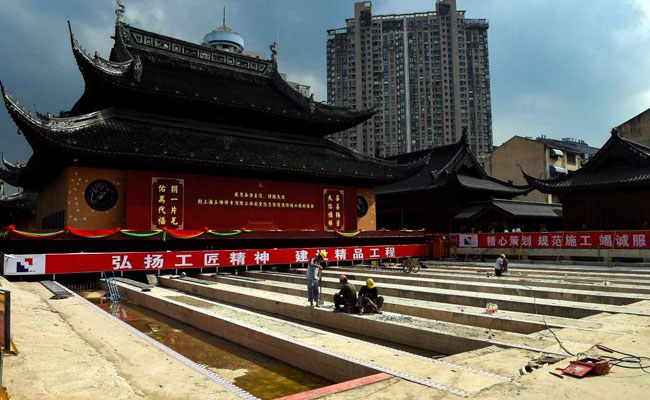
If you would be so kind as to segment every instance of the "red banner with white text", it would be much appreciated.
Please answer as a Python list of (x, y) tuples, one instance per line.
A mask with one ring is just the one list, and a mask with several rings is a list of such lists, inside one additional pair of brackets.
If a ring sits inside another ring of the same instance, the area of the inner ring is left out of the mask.
[(200, 230), (206, 227), (216, 230), (239, 230), (244, 228), (255, 230), (296, 230), (311, 229), (319, 231), (328, 230), (357, 230), (356, 203), (356, 189), (351, 186), (328, 186), (319, 184), (181, 174), (160, 174), (149, 171), (127, 171), (126, 226), (132, 230), (153, 230), (165, 228), (177, 230)]
[(335, 247), (318, 249), (311, 248), (263, 249), (196, 251), (152, 252), (108, 253), (37, 254), (33, 255), (4, 255), (4, 275), (31, 275), (96, 272), (179, 269), (192, 268), (228, 267), (239, 266), (306, 263), (322, 249), (328, 253), (328, 262), (345, 261), (355, 261), (426, 256), (428, 252), (427, 246), (423, 244), (414, 245)]
[(546, 248), (561, 249), (650, 249), (650, 231), (577, 231), (573, 232), (527, 232), (503, 233), (458, 234), (458, 247), (497, 248), (507, 248), (542, 249)]

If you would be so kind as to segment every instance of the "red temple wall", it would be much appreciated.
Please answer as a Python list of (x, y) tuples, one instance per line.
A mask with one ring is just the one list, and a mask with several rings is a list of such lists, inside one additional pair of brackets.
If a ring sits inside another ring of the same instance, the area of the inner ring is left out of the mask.
[[(125, 222), (126, 190), (126, 171), (121, 170), (79, 167), (68, 167), (51, 183), (39, 193), (37, 208), (37, 227), (44, 227), (44, 218), (63, 211), (63, 219), (56, 228), (61, 229), (68, 225), (78, 229), (104, 229), (118, 227), (124, 227)], [(117, 202), (111, 209), (103, 211), (98, 211), (91, 208), (87, 203), (85, 197), (85, 192), (89, 184), (97, 180), (104, 180), (113, 184), (117, 192)]]
[(370, 189), (359, 188), (357, 191), (357, 196), (362, 197), (366, 200), (368, 207), (367, 213), (363, 216), (357, 219), (358, 229), (362, 229), (365, 231), (372, 231), (377, 230), (376, 223), (376, 208), (375, 193), (374, 189)]
[(166, 227), (172, 229), (201, 229), (205, 227), (217, 230), (231, 230), (243, 228), (265, 230), (269, 229), (298, 230), (306, 229), (321, 230), (337, 227), (342, 230), (357, 230), (356, 202), (357, 194), (356, 188), (347, 186), (308, 184), (277, 181), (161, 173), (146, 171), (127, 171), (126, 227), (130, 229), (148, 230)]

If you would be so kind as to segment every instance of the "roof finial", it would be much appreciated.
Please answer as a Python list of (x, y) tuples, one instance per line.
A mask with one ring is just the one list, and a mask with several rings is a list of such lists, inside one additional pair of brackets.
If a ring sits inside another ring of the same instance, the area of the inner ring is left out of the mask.
[(277, 64), (277, 44), (278, 43), (274, 42), (269, 46), (269, 48), (271, 52), (271, 57), (272, 61), (276, 66)]
[(610, 133), (611, 133), (612, 136), (618, 136), (618, 130), (616, 128), (612, 128)]
[(222, 26), (226, 26), (226, 8), (224, 5), (223, 12), (223, 21)]
[(115, 11), (115, 13), (117, 17), (117, 23), (123, 23), (123, 16), (126, 10), (126, 7), (123, 5), (121, 0), (116, 0), (117, 6), (118, 7)]

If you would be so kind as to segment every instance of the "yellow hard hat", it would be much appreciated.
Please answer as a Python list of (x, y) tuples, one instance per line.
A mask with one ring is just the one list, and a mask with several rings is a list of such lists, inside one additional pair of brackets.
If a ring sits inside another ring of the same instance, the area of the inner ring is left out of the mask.
[(321, 250), (318, 252), (318, 256), (322, 257), (324, 259), (322, 260), (327, 260), (327, 252), (325, 250)]
[(500, 253), (500, 257), (505, 259), (506, 257), (506, 255), (502, 253), (501, 255)]
[(375, 284), (372, 278), (368, 278), (366, 281), (366, 285), (371, 289), (374, 288)]

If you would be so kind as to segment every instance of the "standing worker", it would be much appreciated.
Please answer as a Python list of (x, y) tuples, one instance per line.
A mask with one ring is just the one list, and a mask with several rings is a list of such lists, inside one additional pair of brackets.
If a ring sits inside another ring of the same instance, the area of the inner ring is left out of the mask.
[(362, 307), (372, 307), (376, 313), (380, 313), (380, 309), (383, 305), (384, 300), (382, 296), (379, 296), (378, 291), (374, 282), (373, 278), (368, 278), (366, 281), (366, 285), (360, 288), (359, 293), (359, 305)]
[(495, 266), (495, 276), (499, 277), (502, 276), (502, 272), (506, 272), (507, 270), (508, 262), (506, 258), (505, 254), (500, 254), (500, 256), (496, 259)]
[(322, 268), (321, 263), (327, 259), (327, 254), (324, 250), (318, 251), (317, 257), (312, 258), (309, 262), (306, 275), (307, 282), (308, 296), (308, 300), (310, 304), (310, 307), (313, 307), (315, 302), (316, 307), (319, 307), (319, 278)]
[(340, 275), (339, 279), (342, 286), (339, 292), (334, 295), (334, 311), (340, 311), (346, 306), (356, 306), (357, 302), (357, 294), (354, 285), (350, 283), (345, 275)]

